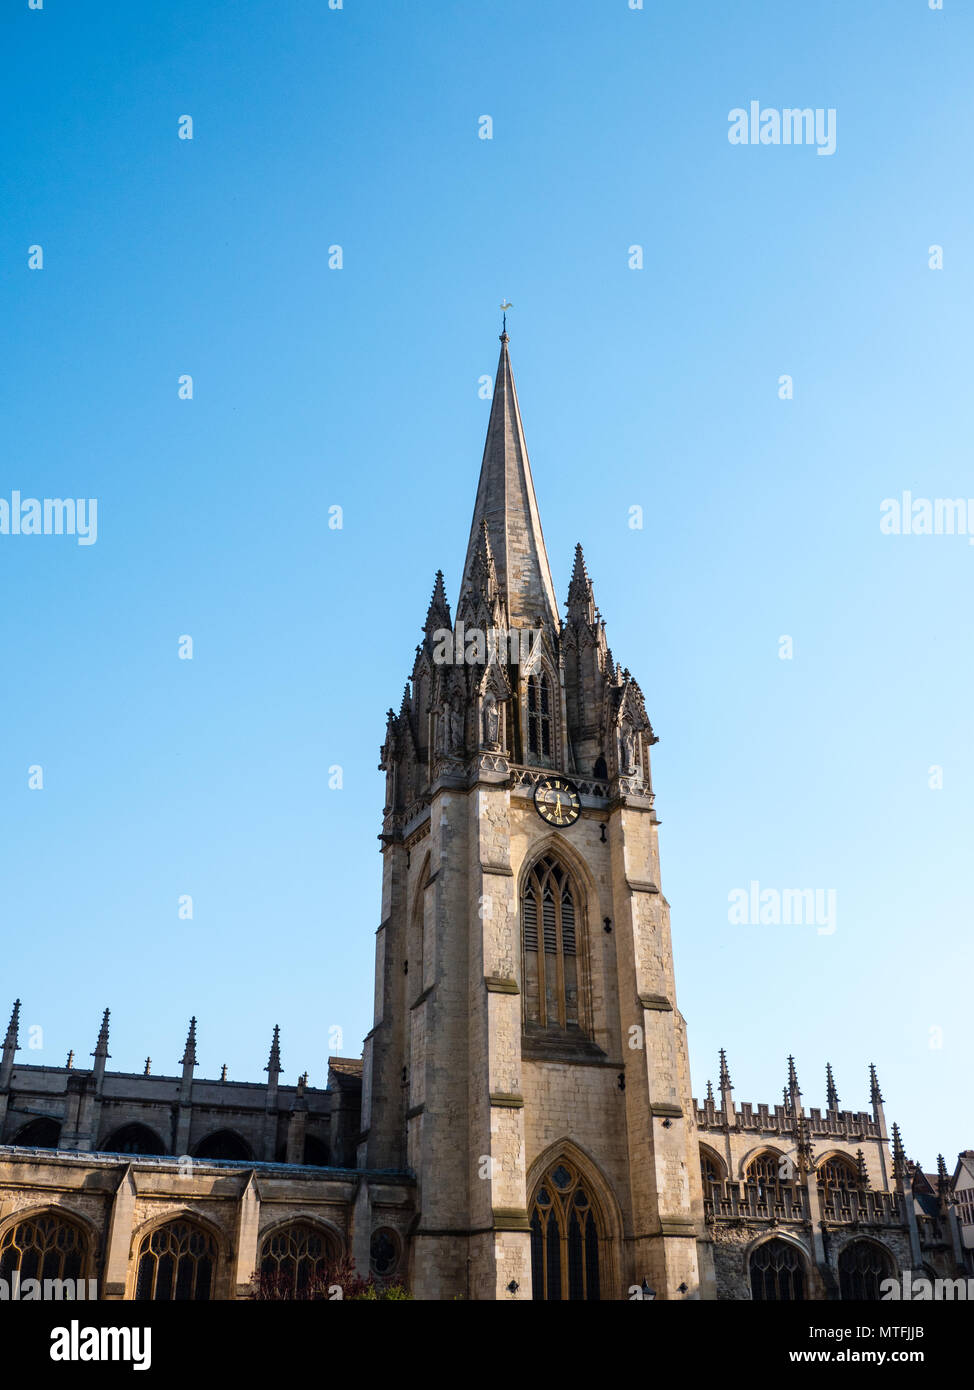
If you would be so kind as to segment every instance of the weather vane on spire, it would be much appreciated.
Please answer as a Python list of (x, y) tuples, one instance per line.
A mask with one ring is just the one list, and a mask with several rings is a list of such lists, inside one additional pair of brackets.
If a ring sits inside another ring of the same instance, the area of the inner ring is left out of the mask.
[(503, 327), (502, 331), (506, 334), (506, 311), (513, 307), (512, 304), (505, 299), (505, 300), (501, 302), (500, 306), (503, 312)]

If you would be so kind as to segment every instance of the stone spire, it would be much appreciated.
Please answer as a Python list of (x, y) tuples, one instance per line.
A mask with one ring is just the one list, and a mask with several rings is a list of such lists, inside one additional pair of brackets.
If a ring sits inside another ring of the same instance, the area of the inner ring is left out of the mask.
[(265, 1069), (268, 1074), (268, 1081), (265, 1093), (265, 1112), (263, 1142), (263, 1157), (265, 1161), (274, 1161), (276, 1148), (278, 1091), (281, 1070), (280, 1049), (279, 1043), (280, 1031), (279, 1026), (275, 1024), (273, 1033), (268, 1064)]
[(476, 547), (471, 565), (466, 574), (465, 597), (468, 603), (475, 596), (482, 599), (492, 622), (498, 623), (502, 616), (499, 584), (497, 578), (497, 571), (487, 521), (482, 520)]
[(94, 1059), (93, 1073), (97, 1089), (99, 1089), (104, 1075), (106, 1063), (110, 1056), (108, 1051), (110, 1010), (105, 1008), (95, 1050), (92, 1055)]
[(107, 1007), (104, 1011), (99, 1033), (96, 1044), (96, 1048), (92, 1055), (97, 1058), (100, 1057), (109, 1058), (110, 1054), (108, 1053), (109, 1029), (110, 1010)]
[(937, 1154), (937, 1190), (939, 1195), (943, 1198), (949, 1194), (950, 1190), (950, 1179), (947, 1169), (945, 1159), (943, 1154)]
[(271, 1081), (276, 1083), (282, 1069), (281, 1065), (279, 1041), (280, 1033), (279, 1025), (274, 1026), (268, 1064), (265, 1068)]
[(893, 1176), (897, 1178), (904, 1178), (906, 1173), (906, 1155), (898, 1125), (895, 1121), (892, 1127), (892, 1142)]
[(724, 1113), (724, 1122), (731, 1126), (736, 1124), (736, 1116), (732, 1094), (733, 1088), (730, 1076), (725, 1049), (720, 1047), (719, 1054), (719, 1087), (721, 1094), (721, 1107)]
[(424, 630), (427, 636), (438, 630), (452, 630), (453, 626), (448, 602), (446, 596), (443, 572), (438, 570), (435, 577), (434, 586), (427, 614)]
[(857, 1181), (860, 1187), (865, 1190), (870, 1186), (865, 1156), (862, 1148), (858, 1148), (856, 1152)]
[(882, 1104), (884, 1099), (881, 1093), (877, 1075), (875, 1065), (871, 1063), (869, 1068), (870, 1076), (870, 1100), (873, 1105)]
[(715, 1104), (712, 1083), (709, 1079), (707, 1082), (706, 1095), (706, 1104), (713, 1105)]
[(802, 1095), (798, 1083), (797, 1074), (793, 1056), (789, 1054), (788, 1059), (788, 1077), (787, 1088), (792, 1097), (794, 1103), (794, 1097)]
[(193, 1068), (197, 1065), (196, 1042), (196, 1019), (194, 1015), (190, 1021), (189, 1029), (183, 1056), (181, 1062), (185, 1072), (188, 1067), (191, 1073)]
[(552, 582), (508, 350), (508, 334), (501, 334), (501, 345), (484, 453), (466, 556), (458, 611), (462, 606), (472, 582), (472, 574), (486, 525), (495, 566), (497, 586), (505, 601), (510, 626), (535, 626), (539, 617), (546, 618), (555, 634), (559, 631), (558, 607)]
[[(579, 543), (575, 548), (574, 562), (561, 634), (561, 648), (564, 665), (564, 686), (569, 737), (576, 770), (591, 775), (597, 780), (608, 780), (622, 697), (619, 691), (606, 638), (605, 623), (595, 603), (593, 586), (587, 570), (582, 548)], [(629, 714), (634, 727), (641, 724), (642, 701), (634, 689)]]
[(807, 1122), (803, 1113), (798, 1116), (796, 1135), (796, 1156), (799, 1173), (803, 1176), (810, 1170), (813, 1154), (813, 1147)]
[(12, 1071), (15, 1053), (19, 1048), (19, 1018), (21, 1001), (17, 999), (14, 1003), (4, 1042), (0, 1064), (0, 1089), (5, 1089), (9, 1084)]
[(196, 1016), (191, 1018), (183, 1056), (181, 1060), (182, 1070), (180, 1089), (176, 1119), (176, 1147), (175, 1152), (179, 1155), (185, 1154), (188, 1148), (192, 1111), (193, 1071), (197, 1064), (196, 1041)]
[(839, 1106), (839, 1097), (835, 1085), (831, 1064), (827, 1062), (826, 1067), (826, 1083), (827, 1105), (827, 1110), (838, 1110)]
[(594, 625), (597, 616), (596, 612), (593, 587), (587, 572), (581, 544), (576, 543), (573, 571), (569, 587), (567, 607), (569, 619)]
[(19, 1018), (21, 1003), (18, 997), (14, 1002), (4, 1042), (4, 1050), (11, 1048), (16, 1051), (19, 1047)]

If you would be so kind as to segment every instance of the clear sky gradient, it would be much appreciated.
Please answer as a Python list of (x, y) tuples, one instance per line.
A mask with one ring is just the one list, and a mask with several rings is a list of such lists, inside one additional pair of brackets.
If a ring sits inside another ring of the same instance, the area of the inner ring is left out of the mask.
[[(398, 3), (394, 0), (167, 0), (166, 5), (46, 0), (42, 12), (11, 0), (0, 19), (6, 113), (0, 186), (3, 408), (0, 495), (98, 498), (98, 543), (53, 536), (0, 536), (3, 663), (0, 768), (4, 1012), (22, 996), (21, 1062), (88, 1065), (103, 1007), (112, 1007), (112, 1068), (177, 1072), (190, 1014), (199, 1017), (199, 1076), (260, 1077), (277, 1022), (286, 1077), (323, 1085), (328, 1052), (358, 1055), (370, 1023), (384, 781), (376, 766), (388, 706), (398, 707), (438, 566), (455, 601), (489, 409), (477, 383), (496, 366), (501, 298), (511, 299), (511, 351), (555, 584), (564, 601), (575, 541), (581, 540), (615, 657), (638, 677), (660, 742), (653, 752), (662, 860), (697, 1097), (727, 1047), (737, 1101), (778, 1101), (793, 1052), (806, 1105), (823, 1105), (827, 1058), (845, 1108), (866, 1108), (871, 1060), (909, 1151), (926, 1165), (971, 1145), (972, 582), (974, 550), (965, 536), (883, 536), (879, 508), (884, 497), (971, 497), (972, 13), (957, 0), (931, 12), (925, 0), (701, 3)], [(729, 144), (728, 112), (749, 104), (836, 108), (837, 150)], [(837, 927), (730, 924), (728, 894), (750, 884), (836, 890)], [(180, 375), (193, 375), (194, 400), (177, 399)], [(194, 920), (178, 919), (179, 895), (193, 895)], [(177, 659), (181, 635), (193, 636), (194, 660)], [(778, 399), (781, 375), (794, 377), (794, 400)]]

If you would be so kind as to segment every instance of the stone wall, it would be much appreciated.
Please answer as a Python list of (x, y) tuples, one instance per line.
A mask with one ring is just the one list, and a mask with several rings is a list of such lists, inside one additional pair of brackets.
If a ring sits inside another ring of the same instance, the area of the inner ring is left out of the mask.
[(141, 1241), (160, 1225), (180, 1217), (198, 1223), (212, 1235), (218, 1252), (212, 1298), (247, 1298), (250, 1280), (258, 1266), (263, 1241), (270, 1232), (294, 1221), (307, 1221), (322, 1231), (367, 1275), (370, 1236), (375, 1229), (385, 1226), (395, 1233), (402, 1253), (397, 1277), (405, 1278), (408, 1262), (408, 1237), (414, 1209), (414, 1184), (409, 1175), (201, 1161), (181, 1165), (172, 1160), (134, 1157), (130, 1162), (102, 1157), (0, 1148), (0, 1238), (24, 1214), (56, 1209), (80, 1222), (89, 1237), (87, 1278), (96, 1278), (102, 1299), (133, 1299)]

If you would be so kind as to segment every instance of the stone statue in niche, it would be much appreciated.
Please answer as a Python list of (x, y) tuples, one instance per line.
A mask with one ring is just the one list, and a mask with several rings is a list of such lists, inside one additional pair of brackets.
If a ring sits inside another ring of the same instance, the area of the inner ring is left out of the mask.
[(629, 774), (635, 771), (636, 735), (631, 723), (627, 718), (622, 724), (620, 731), (620, 742), (621, 760), (620, 773)]
[(464, 718), (462, 711), (457, 708), (451, 708), (449, 712), (450, 738), (451, 747), (453, 751), (463, 751), (465, 739)]
[(482, 711), (483, 743), (490, 748), (498, 746), (500, 717), (496, 697), (491, 689), (483, 696)]
[(451, 712), (448, 704), (444, 702), (440, 709), (437, 719), (435, 747), (438, 754), (444, 754), (449, 751), (450, 724)]

